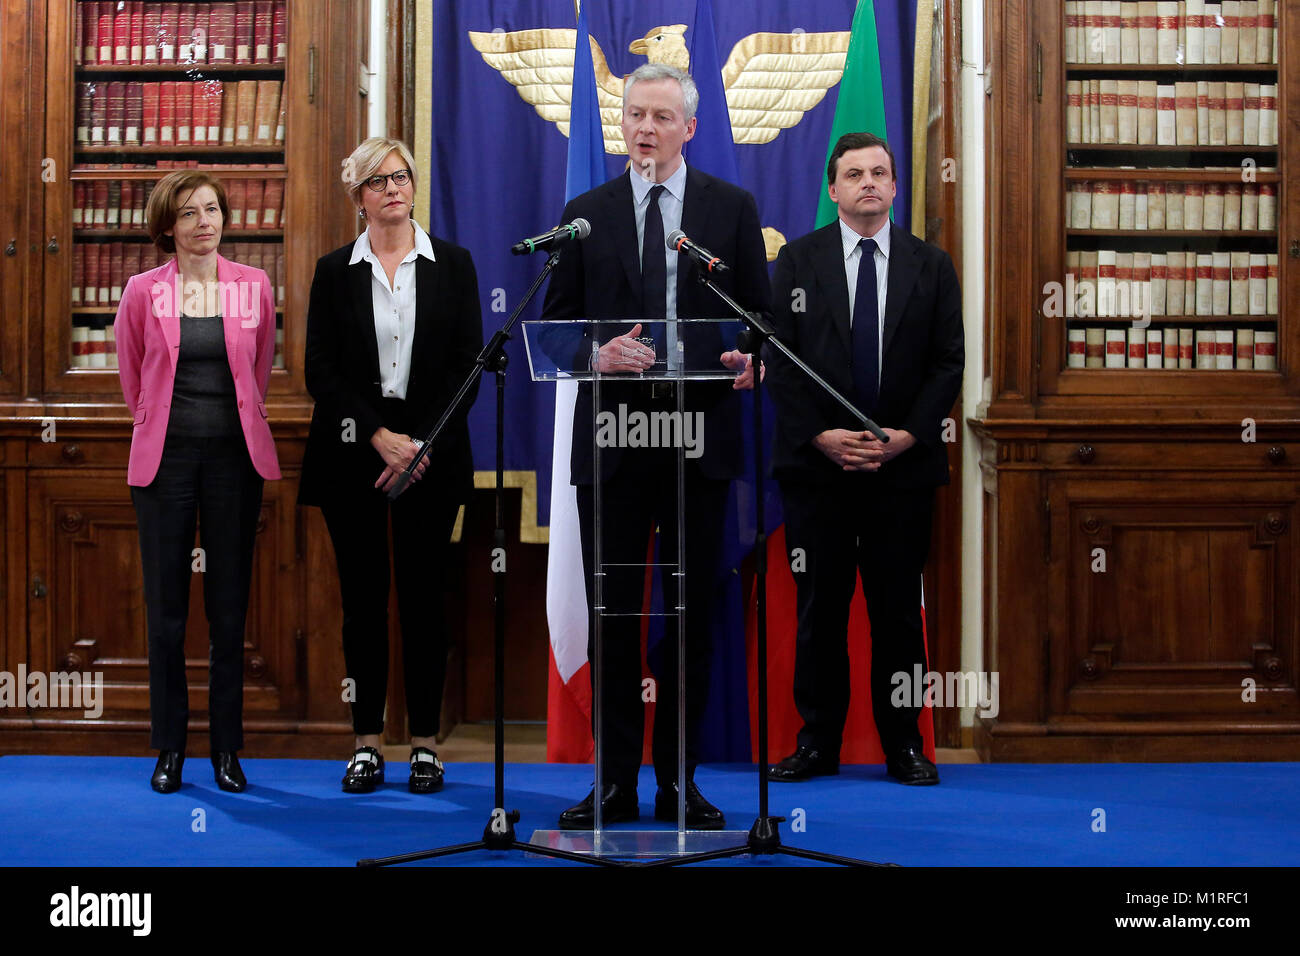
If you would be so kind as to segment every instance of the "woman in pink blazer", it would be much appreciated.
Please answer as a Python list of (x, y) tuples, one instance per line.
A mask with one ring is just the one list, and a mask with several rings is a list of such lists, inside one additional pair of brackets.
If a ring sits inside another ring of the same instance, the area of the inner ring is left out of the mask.
[[(242, 747), (243, 642), (255, 536), (264, 480), (281, 477), (265, 405), (275, 342), (274, 296), (265, 272), (229, 261), (217, 254), (229, 208), (221, 182), (203, 171), (187, 170), (167, 174), (154, 186), (146, 213), (150, 237), (163, 252), (176, 254), (164, 266), (129, 278), (114, 322), (123, 395), (135, 418), (127, 475), (138, 519), (148, 623), (152, 747), (161, 751), (150, 785), (161, 794), (180, 789), (188, 719), (184, 645), (191, 575), (201, 569), (210, 635), (210, 742), (215, 781), (221, 789), (240, 793), (247, 785), (236, 754)], [(201, 560), (194, 555), (196, 519), (200, 531)]]

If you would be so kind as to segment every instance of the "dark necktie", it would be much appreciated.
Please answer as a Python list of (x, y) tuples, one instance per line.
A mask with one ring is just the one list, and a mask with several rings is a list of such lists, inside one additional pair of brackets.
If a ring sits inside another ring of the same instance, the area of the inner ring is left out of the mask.
[(860, 409), (869, 416), (873, 415), (878, 395), (879, 353), (879, 314), (876, 265), (874, 257), (877, 246), (873, 239), (864, 238), (859, 241), (860, 259), (857, 278), (851, 332), (852, 356), (852, 373), (855, 395)]
[[(645, 319), (666, 319), (666, 294), (667, 278), (665, 237), (659, 199), (665, 188), (661, 183), (651, 187), (644, 223), (642, 250), (643, 304)], [(650, 322), (646, 326), (642, 334), (654, 338), (657, 362), (666, 360), (666, 327), (664, 322)]]

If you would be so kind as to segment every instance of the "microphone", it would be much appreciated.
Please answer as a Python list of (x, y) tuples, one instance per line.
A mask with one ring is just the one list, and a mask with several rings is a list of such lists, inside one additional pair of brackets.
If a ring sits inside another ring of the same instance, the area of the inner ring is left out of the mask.
[(712, 273), (721, 273), (729, 271), (729, 267), (718, 257), (703, 247), (693, 242), (680, 230), (674, 230), (666, 239), (668, 249), (688, 254), (694, 258), (708, 271)]
[(586, 238), (592, 230), (590, 224), (586, 219), (578, 218), (571, 223), (557, 227), (543, 234), (522, 240), (511, 247), (511, 252), (516, 255), (524, 255), (572, 240)]

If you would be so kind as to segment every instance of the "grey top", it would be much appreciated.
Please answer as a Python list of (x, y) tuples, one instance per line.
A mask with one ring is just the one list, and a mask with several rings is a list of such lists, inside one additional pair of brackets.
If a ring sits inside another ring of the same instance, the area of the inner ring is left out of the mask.
[(168, 426), (168, 434), (203, 438), (216, 437), (237, 437), (242, 434), (235, 394), (235, 388), (226, 350), (222, 316), (195, 317), (182, 315), (180, 345)]

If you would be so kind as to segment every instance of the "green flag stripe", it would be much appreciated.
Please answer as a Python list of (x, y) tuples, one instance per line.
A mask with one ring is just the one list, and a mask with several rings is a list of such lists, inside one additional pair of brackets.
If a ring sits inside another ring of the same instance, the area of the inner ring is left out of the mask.
[[(880, 60), (873, 0), (859, 0), (854, 15), (844, 71), (839, 85), (837, 103), (825, 158), (827, 164), (836, 141), (845, 133), (866, 131), (887, 139)], [(816, 219), (816, 228), (830, 224), (837, 218), (837, 210), (822, 183)]]

